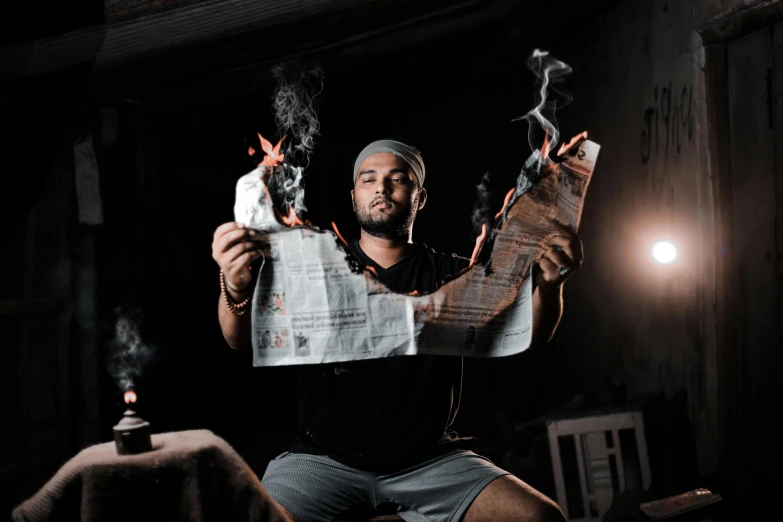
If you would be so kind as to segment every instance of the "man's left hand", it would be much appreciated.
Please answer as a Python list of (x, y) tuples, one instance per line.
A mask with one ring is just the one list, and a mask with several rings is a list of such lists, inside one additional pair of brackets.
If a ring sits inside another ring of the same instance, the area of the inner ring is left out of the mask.
[(537, 286), (559, 286), (579, 268), (583, 259), (583, 251), (581, 241), (573, 229), (558, 222), (554, 222), (558, 232), (550, 238), (545, 246), (536, 259), (541, 269), (537, 275), (536, 282)]

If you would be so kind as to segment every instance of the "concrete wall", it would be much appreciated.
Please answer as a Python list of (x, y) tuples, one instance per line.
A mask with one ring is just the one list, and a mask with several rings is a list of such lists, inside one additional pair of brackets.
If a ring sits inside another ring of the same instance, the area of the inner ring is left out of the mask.
[[(605, 390), (610, 379), (626, 382), (630, 398), (660, 391), (669, 396), (681, 391), (687, 392), (689, 413), (699, 451), (701, 473), (713, 472), (719, 463), (716, 328), (716, 209), (713, 204), (704, 68), (706, 51), (695, 28), (728, 15), (743, 7), (742, 2), (716, 1), (627, 0), (605, 16), (598, 24), (585, 29), (585, 48), (576, 55), (572, 89), (576, 99), (569, 122), (580, 122), (603, 148), (588, 195), (580, 233), (587, 253), (582, 272), (566, 286), (566, 319), (555, 343), (567, 354), (572, 371), (587, 389)], [(656, 238), (671, 239), (679, 246), (679, 260), (672, 266), (658, 266), (651, 260), (650, 245)]]

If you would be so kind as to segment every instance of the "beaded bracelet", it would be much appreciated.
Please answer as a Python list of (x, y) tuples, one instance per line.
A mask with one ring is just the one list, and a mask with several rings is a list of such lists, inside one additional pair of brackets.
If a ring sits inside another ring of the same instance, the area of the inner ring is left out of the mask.
[(220, 282), (221, 292), (228, 309), (229, 309), (234, 316), (241, 316), (247, 313), (248, 308), (245, 308), (251, 303), (251, 297), (249, 296), (239, 303), (235, 303), (228, 294), (224, 271), (220, 270)]

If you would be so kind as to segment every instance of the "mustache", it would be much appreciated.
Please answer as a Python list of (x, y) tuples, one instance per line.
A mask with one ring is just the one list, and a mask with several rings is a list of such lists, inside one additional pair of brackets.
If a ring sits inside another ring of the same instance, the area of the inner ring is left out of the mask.
[(390, 199), (381, 196), (374, 199), (371, 203), (370, 207), (373, 207), (380, 203), (386, 203), (394, 206), (394, 202)]

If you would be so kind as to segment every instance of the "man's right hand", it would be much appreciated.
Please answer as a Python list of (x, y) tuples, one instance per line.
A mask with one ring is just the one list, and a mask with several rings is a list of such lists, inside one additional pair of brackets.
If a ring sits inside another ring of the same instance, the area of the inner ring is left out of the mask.
[(251, 282), (250, 263), (263, 255), (261, 249), (263, 244), (256, 231), (246, 228), (243, 223), (229, 222), (219, 226), (214, 233), (212, 247), (212, 256), (224, 273), (228, 290), (236, 294), (242, 294), (249, 286)]

